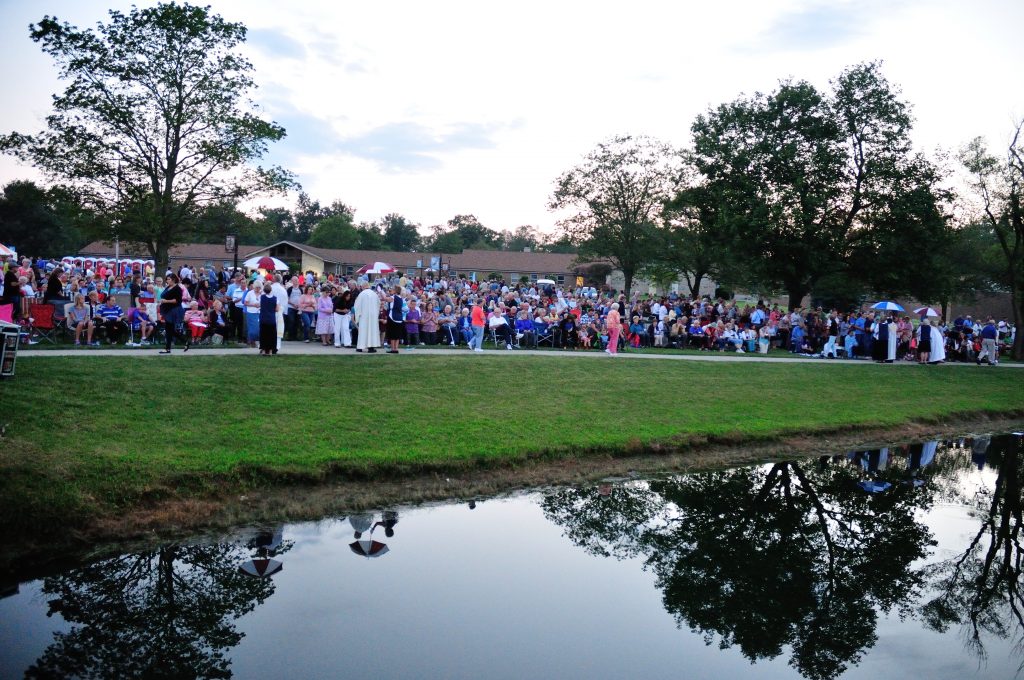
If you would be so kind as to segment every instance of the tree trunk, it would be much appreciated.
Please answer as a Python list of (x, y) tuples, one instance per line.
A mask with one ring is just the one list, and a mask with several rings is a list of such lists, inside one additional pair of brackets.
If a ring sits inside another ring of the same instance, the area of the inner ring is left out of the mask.
[(628, 302), (631, 298), (631, 289), (634, 276), (634, 272), (632, 268), (623, 268), (624, 282), (624, 292)]
[(788, 302), (788, 307), (790, 311), (801, 306), (802, 301), (809, 291), (809, 288), (805, 286), (787, 286)]
[(699, 298), (702, 281), (706, 273), (698, 271), (693, 274), (693, 282), (690, 286), (691, 294), (691, 298)]
[(154, 275), (156, 277), (163, 277), (169, 266), (169, 248), (165, 245), (157, 242), (155, 250), (152, 254), (155, 262)]

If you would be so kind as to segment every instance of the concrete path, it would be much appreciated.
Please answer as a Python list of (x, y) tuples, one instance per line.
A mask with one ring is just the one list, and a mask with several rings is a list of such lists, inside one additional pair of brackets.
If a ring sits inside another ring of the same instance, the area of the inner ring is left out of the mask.
[[(689, 361), (843, 364), (856, 365), (873, 365), (869, 360), (828, 360), (714, 352), (705, 352), (697, 354), (643, 353), (633, 351), (621, 352), (614, 358), (600, 351), (508, 350), (485, 349), (483, 353), (474, 353), (465, 348), (418, 348), (411, 350), (402, 349), (398, 356), (383, 354), (383, 349), (377, 352), (391, 360), (402, 357), (429, 356), (477, 355), (482, 356), (493, 355), (586, 358), (601, 360), (666, 360)], [(225, 348), (204, 346), (195, 348), (186, 353), (176, 347), (171, 355), (160, 355), (156, 347), (107, 349), (78, 348), (37, 350), (29, 349), (19, 350), (18, 358), (82, 356), (80, 357), (150, 357), (162, 360), (196, 357), (233, 355), (257, 357), (257, 350), (245, 348)], [(351, 355), (361, 357), (377, 356), (357, 352), (353, 349), (326, 347), (319, 343), (285, 342), (280, 353), (284, 355), (337, 356)], [(1024, 363), (1013, 363), (1001, 362), (998, 367), (1024, 368)], [(946, 365), (978, 368), (973, 364), (952, 362)], [(891, 366), (916, 366), (916, 363), (902, 361)]]

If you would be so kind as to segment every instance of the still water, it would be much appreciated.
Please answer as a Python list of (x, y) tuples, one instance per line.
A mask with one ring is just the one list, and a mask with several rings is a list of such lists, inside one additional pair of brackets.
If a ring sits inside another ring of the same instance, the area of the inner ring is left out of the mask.
[(659, 479), (612, 479), (590, 486), (543, 489), (514, 496), (413, 508), (399, 507), (348, 517), (254, 529), (216, 541), (186, 542), (100, 561), (10, 588), (0, 603), (0, 677), (475, 678), (956, 678), (1014, 678), (1021, 667), (1024, 601), (1020, 589), (1024, 438), (1010, 434), (921, 444)]

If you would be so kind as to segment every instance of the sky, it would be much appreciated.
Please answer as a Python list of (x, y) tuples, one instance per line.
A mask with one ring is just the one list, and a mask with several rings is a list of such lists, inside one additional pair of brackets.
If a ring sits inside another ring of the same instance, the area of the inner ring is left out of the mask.
[[(884, 75), (901, 89), (915, 116), (914, 145), (927, 153), (953, 152), (976, 135), (986, 137), (993, 149), (1004, 148), (1014, 125), (1024, 114), (1024, 39), (1024, 3), (1019, 0), (830, 0), (730, 0), (726, 2), (521, 1), (514, 5), (478, 2), (383, 2), (204, 0), (226, 19), (244, 23), (250, 31), (244, 50), (254, 65), (255, 101), (266, 115), (285, 127), (289, 135), (264, 160), (293, 170), (306, 193), (326, 204), (338, 199), (355, 208), (357, 222), (399, 212), (427, 230), (460, 214), (473, 214), (492, 229), (511, 229), (528, 224), (553, 233), (557, 216), (546, 208), (556, 179), (602, 141), (620, 134), (652, 136), (676, 146), (688, 145), (693, 118), (714, 106), (754, 92), (773, 90), (781, 79), (804, 79), (823, 89), (848, 65), (882, 59)], [(107, 19), (107, 9), (129, 10), (132, 3), (119, 0), (0, 1), (1, 132), (40, 130), (53, 93), (63, 89), (52, 62), (28, 36), (28, 25), (49, 14), (83, 28)], [(39, 179), (38, 172), (0, 155), (0, 185), (19, 178)]]

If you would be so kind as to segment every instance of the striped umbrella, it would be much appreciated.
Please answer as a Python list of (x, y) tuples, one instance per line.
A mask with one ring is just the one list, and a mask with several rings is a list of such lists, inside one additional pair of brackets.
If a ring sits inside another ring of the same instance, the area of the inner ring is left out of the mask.
[(917, 314), (923, 317), (939, 317), (941, 316), (939, 312), (933, 308), (929, 307), (920, 307), (913, 310), (915, 314)]
[(903, 307), (897, 303), (892, 301), (880, 301), (871, 306), (871, 309), (886, 311), (897, 311), (901, 312), (905, 311)]

